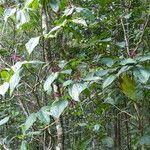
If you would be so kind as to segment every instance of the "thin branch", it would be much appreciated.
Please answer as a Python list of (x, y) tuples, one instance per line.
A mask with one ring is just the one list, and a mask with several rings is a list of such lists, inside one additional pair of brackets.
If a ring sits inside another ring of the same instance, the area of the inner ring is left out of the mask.
[(143, 39), (145, 31), (147, 27), (150, 17), (150, 16), (149, 14), (144, 25), (143, 30), (138, 43), (137, 42), (136, 47), (133, 52), (134, 53), (137, 51)]
[(129, 57), (130, 55), (129, 42), (127, 34), (124, 23), (123, 22), (122, 17), (121, 19), (121, 24), (123, 29), (125, 42), (127, 53)]

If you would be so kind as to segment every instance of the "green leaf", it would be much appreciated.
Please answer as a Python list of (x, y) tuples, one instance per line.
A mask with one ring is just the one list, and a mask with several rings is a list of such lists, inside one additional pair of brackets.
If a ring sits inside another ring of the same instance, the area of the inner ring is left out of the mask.
[(114, 144), (114, 142), (112, 138), (110, 137), (105, 137), (107, 138), (102, 139), (102, 144), (107, 147), (112, 148)]
[(138, 63), (135, 61), (137, 60), (131, 59), (133, 58), (130, 58), (126, 59), (120, 62), (122, 63), (119, 64), (124, 65), (130, 65)]
[(140, 56), (135, 58), (136, 60), (141, 62), (148, 61), (150, 60), (150, 55), (146, 55), (148, 56)]
[(1, 120), (0, 121), (0, 126), (3, 125), (8, 122), (10, 117), (8, 117), (10, 116), (6, 117)]
[(39, 37), (31, 38), (25, 45), (27, 50), (29, 54), (30, 55), (34, 49), (39, 43), (40, 35)]
[(27, 142), (23, 140), (21, 143), (21, 150), (27, 150), (27, 145), (26, 147), (27, 143)]
[(51, 0), (50, 5), (51, 7), (54, 12), (58, 12), (59, 10), (59, 0)]
[(80, 18), (76, 19), (73, 19), (72, 22), (78, 24), (82, 25), (86, 27), (87, 25), (86, 21)]
[(50, 94), (52, 89), (51, 85), (55, 80), (56, 79), (57, 79), (59, 73), (57, 71), (56, 73), (52, 73), (46, 80), (44, 84), (44, 91), (45, 91), (49, 94)]
[(50, 110), (50, 114), (55, 117), (58, 118), (59, 118), (62, 113), (64, 110), (68, 105), (68, 101), (66, 100), (58, 100), (60, 101), (55, 101), (52, 105)]
[(26, 120), (25, 124), (24, 125), (24, 131), (27, 131), (31, 126), (32, 128), (32, 126), (36, 120), (37, 118), (37, 114), (35, 113), (31, 113), (33, 114), (30, 114)]
[(145, 145), (150, 146), (150, 135), (145, 135), (141, 137), (139, 142), (140, 144), (141, 145)]
[(111, 76), (107, 77), (103, 83), (102, 88), (103, 86), (103, 89), (110, 85), (116, 78), (116, 76), (114, 75), (109, 75)]
[(10, 78), (10, 75), (8, 71), (3, 70), (3, 72), (2, 70), (0, 74), (4, 81), (8, 82)]
[(19, 74), (20, 72), (20, 70), (18, 70), (18, 71), (14, 73), (14, 74), (10, 79), (9, 83), (10, 89), (10, 96), (11, 96), (14, 90), (19, 83), (20, 79), (21, 79)]
[(50, 107), (46, 106), (45, 106), (41, 108), (37, 114), (38, 119), (43, 123), (48, 124), (50, 123), (50, 118), (48, 113), (47, 113), (50, 109)]
[(4, 96), (7, 91), (8, 91), (9, 87), (9, 83), (7, 82), (6, 82), (1, 85), (0, 86), (0, 95)]
[(134, 80), (131, 79), (127, 74), (123, 74), (122, 76), (121, 74), (120, 82), (121, 88), (123, 93), (128, 97), (133, 100), (135, 100), (136, 96), (136, 90), (135, 92), (136, 88), (135, 90), (135, 84)]
[(116, 62), (111, 58), (103, 58), (102, 57), (101, 62), (109, 67), (113, 67), (111, 66)]
[(65, 87), (73, 83), (73, 81), (72, 80), (68, 80), (63, 83), (63, 87)]
[(81, 92), (87, 88), (87, 83), (82, 83), (84, 84), (80, 83), (78, 83), (74, 84), (70, 89), (69, 87), (69, 94), (72, 98), (72, 99), (76, 101), (80, 101), (79, 96)]
[(149, 71), (142, 67), (138, 67), (134, 69), (134, 76), (138, 78), (140, 82), (146, 84), (149, 79), (150, 75), (150, 71)]

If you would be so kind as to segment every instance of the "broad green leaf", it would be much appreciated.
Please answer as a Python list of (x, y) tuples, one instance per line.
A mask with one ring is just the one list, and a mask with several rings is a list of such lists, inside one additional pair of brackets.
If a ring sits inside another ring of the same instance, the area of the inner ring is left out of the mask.
[(150, 71), (147, 70), (142, 67), (138, 67), (134, 69), (134, 76), (138, 78), (140, 82), (146, 84), (149, 79), (150, 75)]
[(1, 120), (0, 121), (0, 126), (3, 125), (8, 122), (10, 117), (8, 117), (10, 116), (6, 117)]
[(58, 12), (59, 10), (59, 0), (51, 0), (50, 3), (50, 5), (52, 9), (54, 12)]
[(9, 87), (9, 83), (7, 82), (6, 82), (1, 85), (0, 86), (0, 95), (4, 96), (7, 91), (8, 91)]
[(31, 113), (33, 114), (30, 114), (26, 120), (25, 124), (24, 125), (24, 130), (27, 131), (31, 126), (32, 128), (32, 126), (36, 120), (37, 118), (37, 114), (35, 113)]
[(97, 81), (102, 79), (102, 78), (94, 75), (94, 73), (91, 73), (87, 74), (87, 75), (84, 79), (83, 77), (83, 81)]
[(16, 8), (7, 8), (9, 9), (5, 9), (4, 14), (4, 21), (7, 22), (8, 18), (15, 14), (16, 10)]
[(150, 60), (150, 55), (146, 55), (148, 56), (140, 56), (135, 58), (136, 60), (141, 62), (148, 61)]
[(111, 66), (116, 62), (111, 58), (103, 58), (102, 57), (101, 62), (109, 67), (113, 67)]
[(119, 64), (124, 65), (133, 65), (137, 63), (136, 60), (132, 59), (133, 58), (129, 58), (127, 59), (126, 59), (120, 62), (122, 63)]
[(102, 139), (102, 144), (107, 147), (112, 148), (114, 144), (114, 142), (112, 138), (110, 137), (105, 137), (107, 138)]
[(8, 82), (10, 78), (10, 75), (8, 71), (4, 70), (3, 71), (2, 70), (0, 74), (4, 81)]
[(120, 83), (122, 91), (126, 96), (133, 100), (135, 100), (136, 96), (136, 93), (135, 84), (134, 80), (130, 78), (127, 74), (122, 74), (124, 75), (121, 75), (120, 79)]
[(110, 85), (116, 78), (118, 76), (113, 75), (109, 75), (111, 76), (107, 77), (103, 83), (103, 86), (102, 84), (103, 89)]
[(117, 76), (121, 76), (119, 75), (127, 71), (132, 67), (130, 66), (122, 66), (124, 67), (120, 67), (122, 68), (118, 71)]
[(113, 105), (115, 104), (114, 100), (110, 97), (109, 97), (105, 99), (104, 103), (107, 103)]
[(21, 79), (19, 74), (20, 72), (20, 70), (18, 70), (18, 71), (14, 73), (14, 74), (10, 79), (9, 83), (10, 89), (10, 96), (11, 96), (14, 90), (19, 83), (20, 79)]
[(59, 118), (62, 113), (64, 110), (68, 105), (68, 101), (66, 100), (58, 100), (60, 101), (55, 101), (52, 105), (50, 110), (50, 114), (55, 117), (58, 118)]
[(50, 123), (50, 117), (48, 113), (46, 112), (50, 111), (50, 107), (46, 106), (43, 107), (38, 111), (37, 116), (39, 120), (43, 123), (48, 124)]
[(64, 27), (67, 22), (65, 19), (60, 25), (58, 25), (51, 29), (49, 33), (43, 36), (46, 38), (52, 38), (56, 37), (58, 32), (62, 29), (63, 25)]
[(27, 142), (23, 140), (21, 143), (21, 150), (27, 150), (27, 145), (26, 147), (27, 143)]
[(34, 37), (36, 38), (31, 38), (25, 45), (27, 50), (29, 54), (30, 55), (34, 49), (39, 43), (39, 41), (40, 37)]
[(80, 101), (79, 96), (83, 90), (85, 90), (87, 87), (87, 83), (78, 83), (74, 84), (70, 89), (69, 87), (69, 94), (72, 98), (72, 99), (76, 101)]
[(46, 80), (44, 84), (44, 91), (46, 91), (49, 95), (52, 89), (51, 85), (55, 80), (55, 78), (56, 80), (58, 76), (58, 72), (54, 73), (52, 73)]

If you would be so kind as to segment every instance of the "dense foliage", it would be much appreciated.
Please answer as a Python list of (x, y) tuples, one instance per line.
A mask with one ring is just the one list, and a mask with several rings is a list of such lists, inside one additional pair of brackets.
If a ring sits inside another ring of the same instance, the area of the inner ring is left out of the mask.
[(52, 149), (61, 150), (150, 150), (150, 50), (150, 5), (149, 0), (57, 0), (0, 0), (0, 101), (0, 149), (9, 150), (48, 150)]

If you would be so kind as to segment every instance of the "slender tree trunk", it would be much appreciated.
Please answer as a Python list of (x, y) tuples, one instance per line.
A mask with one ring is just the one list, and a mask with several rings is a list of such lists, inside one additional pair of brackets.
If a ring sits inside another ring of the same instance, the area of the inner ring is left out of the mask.
[[(63, 148), (63, 132), (61, 123), (60, 118), (53, 117), (55, 121), (57, 134), (57, 143), (56, 150), (62, 150)], [(48, 19), (46, 7), (45, 1), (43, 1), (43, 3), (41, 7), (42, 17), (42, 23), (43, 35), (48, 34), (49, 31), (48, 26)], [(48, 63), (52, 61), (51, 59), (52, 57), (50, 49), (50, 44), (49, 40), (45, 39), (47, 40), (44, 39), (43, 43), (43, 47), (44, 61)], [(59, 92), (58, 87), (56, 84), (53, 84), (53, 91), (54, 93), (58, 93)], [(59, 98), (57, 97), (55, 97), (55, 101), (59, 100)]]

